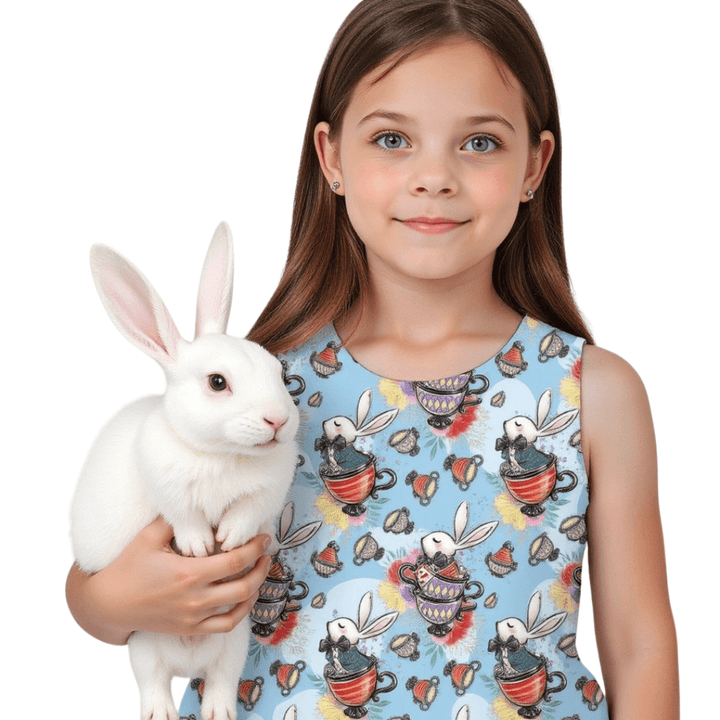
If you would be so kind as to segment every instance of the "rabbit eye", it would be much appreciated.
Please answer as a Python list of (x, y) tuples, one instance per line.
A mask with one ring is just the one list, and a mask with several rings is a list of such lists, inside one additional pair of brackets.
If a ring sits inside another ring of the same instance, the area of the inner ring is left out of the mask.
[(218, 374), (210, 375), (208, 379), (210, 388), (215, 391), (221, 391), (227, 388), (227, 381), (222, 375)]

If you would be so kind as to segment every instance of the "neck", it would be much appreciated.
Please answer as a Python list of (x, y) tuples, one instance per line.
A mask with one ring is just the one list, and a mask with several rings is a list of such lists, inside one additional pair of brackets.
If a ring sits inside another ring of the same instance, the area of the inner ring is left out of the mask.
[(419, 349), (442, 345), (449, 338), (463, 336), (506, 335), (508, 327), (516, 326), (521, 316), (507, 306), (497, 294), (492, 283), (493, 254), (486, 261), (449, 278), (415, 278), (395, 272), (385, 264), (374, 263), (372, 256), (368, 257), (371, 281), (368, 300), (364, 308), (353, 307), (348, 315), (336, 323), (343, 338), (348, 334), (341, 331), (352, 329), (359, 315), (358, 327), (349, 344), (357, 345), (385, 338), (393, 338), (407, 346), (415, 346)]

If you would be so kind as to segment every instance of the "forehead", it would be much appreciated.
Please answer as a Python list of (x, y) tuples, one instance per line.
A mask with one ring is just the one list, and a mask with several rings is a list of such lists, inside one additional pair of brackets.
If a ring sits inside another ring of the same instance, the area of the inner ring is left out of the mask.
[(506, 118), (518, 131), (527, 130), (522, 90), (517, 80), (508, 69), (502, 67), (494, 55), (478, 42), (471, 40), (452, 40), (435, 47), (416, 51), (388, 72), (395, 59), (390, 59), (360, 80), (353, 93), (343, 121), (344, 127), (353, 130), (361, 119), (378, 108), (403, 113), (430, 124), (483, 114), (499, 114)]

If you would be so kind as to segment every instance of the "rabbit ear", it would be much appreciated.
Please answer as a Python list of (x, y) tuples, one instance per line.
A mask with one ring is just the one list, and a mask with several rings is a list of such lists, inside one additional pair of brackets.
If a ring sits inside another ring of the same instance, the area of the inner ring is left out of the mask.
[(552, 389), (548, 389), (543, 392), (538, 402), (537, 421), (537, 428), (541, 427), (548, 415), (552, 402)]
[(303, 544), (309, 540), (315, 535), (322, 525), (322, 521), (315, 521), (315, 522), (302, 526), (296, 531), (281, 541), (281, 549), (289, 549)]
[(456, 716), (455, 720), (470, 720), (470, 707), (467, 703), (466, 705), (462, 706), (458, 712)]
[(288, 708), (283, 716), (283, 720), (297, 720), (297, 705), (294, 704)]
[(579, 411), (578, 408), (561, 413), (549, 423), (538, 431), (538, 436), (543, 437), (555, 434), (569, 426), (575, 419)]
[(280, 518), (279, 527), (279, 532), (277, 537), (278, 541), (282, 543), (292, 524), (294, 516), (294, 503), (291, 501), (285, 505)]
[(459, 543), (462, 536), (467, 525), (469, 511), (468, 509), (468, 501), (463, 501), (457, 508), (454, 521), (454, 538), (456, 543)]
[(358, 402), (356, 427), (360, 427), (364, 421), (368, 413), (370, 408), (372, 392), (371, 388), (367, 388), (361, 395)]
[(388, 630), (393, 624), (399, 615), (399, 611), (392, 611), (375, 620), (368, 626), (360, 631), (360, 638), (365, 639), (379, 635)]
[(227, 222), (221, 222), (216, 229), (207, 252), (201, 276), (197, 302), (195, 332), (195, 337), (207, 334), (222, 334), (226, 332), (232, 299), (233, 277), (233, 254), (232, 239)]
[(540, 591), (536, 591), (531, 597), (529, 601), (528, 606), (527, 628), (530, 630), (534, 625), (539, 615), (541, 606), (541, 595)]
[(399, 408), (395, 408), (382, 413), (357, 430), (357, 435), (361, 437), (372, 435), (384, 429), (392, 423), (399, 411)]
[(456, 543), (458, 550), (473, 547), (479, 544), (489, 537), (496, 528), (500, 521), (492, 521), (477, 527), (464, 537), (460, 541)]
[(529, 631), (528, 635), (528, 639), (533, 639), (545, 636), (551, 633), (562, 624), (567, 615), (567, 612), (562, 612), (551, 616), (542, 622), (536, 627)]
[(370, 617), (372, 606), (372, 593), (369, 591), (364, 594), (359, 605), (358, 620), (358, 627), (361, 632)]
[(100, 244), (93, 244), (90, 253), (91, 272), (99, 295), (107, 312), (121, 333), (134, 345), (164, 366), (174, 363), (177, 359), (178, 347), (182, 339), (163, 301), (143, 274), (129, 261), (110, 247)]

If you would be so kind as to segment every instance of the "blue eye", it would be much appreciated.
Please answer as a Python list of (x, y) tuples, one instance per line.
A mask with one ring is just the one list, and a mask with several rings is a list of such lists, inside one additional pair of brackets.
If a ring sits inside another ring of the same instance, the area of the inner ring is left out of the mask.
[[(398, 149), (399, 145), (396, 142), (404, 140), (399, 134), (392, 132), (386, 132), (382, 134), (373, 138), (373, 142), (380, 144), (380, 147), (385, 150), (389, 150)], [(380, 140), (386, 139), (387, 138), (397, 139), (387, 147), (379, 143)]]
[[(477, 143), (473, 149), (480, 151), (481, 154), (487, 153), (498, 148), (499, 146), (499, 142), (488, 136), (480, 135), (470, 139), (466, 145), (472, 143)], [(489, 148), (488, 145), (494, 146)]]

